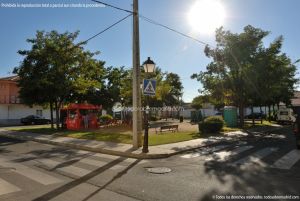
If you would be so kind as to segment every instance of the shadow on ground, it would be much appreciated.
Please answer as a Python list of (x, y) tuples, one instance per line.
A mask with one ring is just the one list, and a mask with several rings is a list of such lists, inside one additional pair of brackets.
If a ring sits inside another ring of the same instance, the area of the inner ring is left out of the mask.
[[(263, 168), (259, 165), (254, 163), (248, 166), (232, 165), (228, 165), (228, 161), (224, 162), (218, 162), (217, 156), (214, 156), (214, 160), (205, 162), (204, 164), (205, 168), (205, 172), (210, 178), (217, 179), (224, 188), (215, 188), (204, 194), (203, 196), (199, 197), (199, 201), (201, 200), (205, 201), (210, 200), (252, 200), (245, 197), (241, 197), (234, 199), (230, 196), (234, 195), (237, 196), (277, 196), (281, 196), (290, 195), (299, 196), (300, 184), (300, 177), (299, 166), (295, 166), (289, 170), (284, 170), (274, 169), (269, 166)], [(281, 136), (283, 135), (280, 131), (278, 131), (263, 134), (263, 138), (260, 143), (261, 148), (274, 145), (282, 146), (286, 145), (286, 151), (291, 148), (287, 146), (293, 144), (293, 137), (291, 132), (285, 135), (287, 138), (277, 138), (276, 135)], [(275, 136), (274, 138), (266, 138), (269, 134)], [(232, 158), (231, 161), (237, 160), (240, 158)], [(284, 199), (272, 199), (275, 200), (286, 200)], [(262, 199), (251, 199), (254, 200), (264, 200)], [(282, 155), (285, 153), (276, 153)], [(229, 199), (225, 199), (227, 195)]]

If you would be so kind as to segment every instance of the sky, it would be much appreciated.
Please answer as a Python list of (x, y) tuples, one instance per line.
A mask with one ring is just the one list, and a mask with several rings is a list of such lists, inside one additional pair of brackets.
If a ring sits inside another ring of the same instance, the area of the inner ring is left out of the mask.
[[(127, 13), (104, 6), (99, 6), (95, 8), (25, 8), (7, 7), (8, 3), (31, 4), (48, 3), (52, 5), (65, 3), (70, 5), (71, 3), (94, 4), (94, 2), (86, 0), (0, 0), (0, 77), (9, 76), (14, 67), (18, 66), (23, 58), (17, 54), (18, 50), (31, 49), (26, 39), (34, 37), (37, 30), (49, 31), (54, 30), (61, 32), (67, 31), (72, 32), (79, 30), (78, 42), (89, 38), (127, 15)], [(240, 33), (246, 25), (250, 25), (271, 32), (263, 41), (266, 46), (278, 36), (283, 35), (284, 39), (282, 50), (294, 61), (300, 58), (300, 29), (299, 24), (300, 14), (299, 10), (300, 6), (300, 0), (216, 0), (224, 7), (225, 15), (222, 25), (225, 29), (235, 33)], [(191, 74), (205, 71), (207, 65), (211, 60), (204, 55), (204, 45), (163, 28), (149, 23), (140, 19), (140, 56), (141, 63), (149, 57), (164, 71), (171, 72), (179, 74), (184, 87), (183, 101), (189, 102), (199, 94), (198, 89), (201, 89), (201, 84), (195, 80), (190, 79)], [(139, 0), (139, 10), (140, 14), (182, 32), (192, 36), (206, 43), (215, 45), (215, 37), (213, 33), (196, 32), (188, 21), (188, 13), (198, 0)], [(102, 52), (96, 58), (105, 61), (107, 66), (132, 68), (132, 18), (129, 18), (91, 41), (86, 46), (86, 50)], [(102, 0), (105, 2), (131, 11), (132, 0)]]

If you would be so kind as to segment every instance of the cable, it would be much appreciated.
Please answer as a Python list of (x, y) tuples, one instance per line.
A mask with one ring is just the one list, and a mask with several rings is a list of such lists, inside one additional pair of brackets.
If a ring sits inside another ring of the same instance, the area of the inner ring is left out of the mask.
[[(201, 44), (211, 46), (209, 44), (197, 39), (193, 37), (176, 30), (167, 26), (157, 22), (151, 19), (139, 14), (139, 17), (144, 20), (155, 25), (160, 26), (164, 28), (174, 32), (185, 37), (193, 40)], [(110, 5), (110, 4), (95, 0), (91, 0), (91, 1), (102, 4), (109, 7), (126, 12), (133, 14), (134, 14), (134, 12), (129, 10), (124, 9), (116, 6)]]
[(209, 44), (197, 39), (193, 37), (183, 33), (167, 26), (157, 22), (151, 19), (141, 15), (139, 15), (140, 18), (146, 21), (155, 25), (160, 26), (176, 33), (188, 38), (193, 40), (201, 44), (205, 45), (209, 45)]
[(108, 30), (118, 24), (126, 19), (132, 15), (133, 14), (130, 14), (125, 17), (121, 19), (115, 23), (111, 25), (105, 29), (96, 34), (88, 39), (82, 42), (83, 44), (86, 43), (96, 37)]
[(115, 6), (111, 5), (107, 3), (95, 0), (91, 0), (91, 1), (102, 4), (109, 7), (114, 8), (118, 10), (119, 10), (133, 14), (135, 12), (125, 9)]

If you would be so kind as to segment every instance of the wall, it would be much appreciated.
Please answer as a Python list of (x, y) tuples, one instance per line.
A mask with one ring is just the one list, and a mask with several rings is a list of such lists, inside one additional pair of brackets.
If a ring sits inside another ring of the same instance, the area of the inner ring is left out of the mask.
[[(217, 111), (214, 109), (200, 109), (201, 111), (201, 113), (204, 117), (213, 116), (215, 115)], [(184, 109), (180, 114), (185, 118), (190, 119), (191, 117), (191, 112), (193, 111), (197, 111), (194, 109)]]
[[(37, 110), (42, 110), (42, 116), (45, 118), (50, 119), (50, 109), (44, 109), (43, 107), (39, 106), (35, 106), (31, 108), (27, 106), (20, 104), (0, 104), (0, 124), (7, 124), (10, 122), (14, 124), (17, 122), (19, 122), (21, 118), (22, 118), (29, 115), (35, 115), (37, 114)], [(55, 117), (55, 111), (54, 113), (54, 119)]]

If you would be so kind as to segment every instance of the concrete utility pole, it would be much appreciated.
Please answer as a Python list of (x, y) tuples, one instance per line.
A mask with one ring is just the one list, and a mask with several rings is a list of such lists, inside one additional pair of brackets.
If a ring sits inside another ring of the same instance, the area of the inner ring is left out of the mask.
[(140, 79), (140, 56), (139, 35), (139, 26), (138, 5), (138, 0), (133, 0), (133, 148), (137, 148), (142, 146), (142, 125), (141, 104), (141, 98)]

